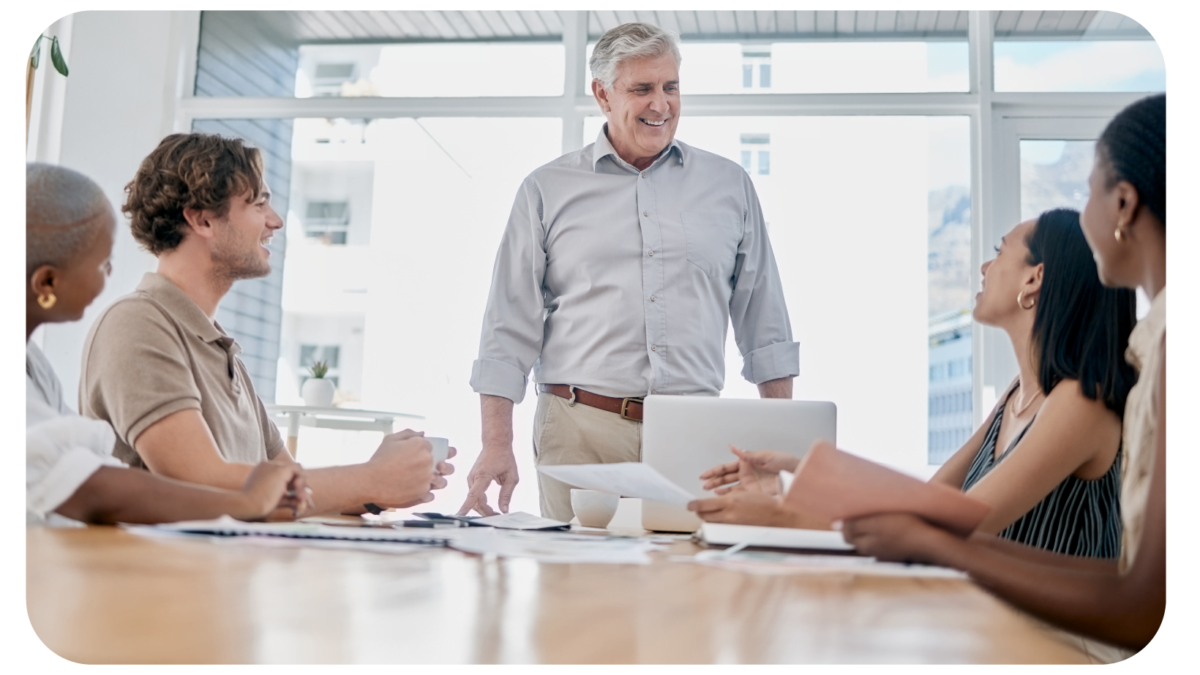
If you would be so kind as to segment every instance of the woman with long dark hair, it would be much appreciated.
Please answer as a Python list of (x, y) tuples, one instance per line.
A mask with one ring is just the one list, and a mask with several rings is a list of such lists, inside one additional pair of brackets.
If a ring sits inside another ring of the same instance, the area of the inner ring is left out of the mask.
[[(1135, 299), (1132, 291), (1105, 289), (1096, 276), (1096, 266), (1074, 210), (1056, 209), (1014, 227), (1000, 242), (994, 259), (982, 265), (983, 285), (975, 300), (974, 317), (977, 322), (1002, 329), (1010, 338), (1020, 373), (970, 439), (946, 462), (931, 480), (964, 490), (993, 508), (979, 530), (1063, 554), (1115, 559), (1120, 547), (1121, 525), (1118, 502), (1122, 412), (1135, 375), (1122, 357), (1135, 319)], [(717, 488), (726, 495), (693, 503), (696, 510), (706, 520), (766, 525), (821, 526), (777, 501), (756, 493), (755, 486), (772, 486), (778, 470), (794, 470), (799, 460), (784, 453), (769, 450), (741, 453), (740, 460), (716, 467), (703, 474), (706, 489)], [(737, 480), (741, 489), (721, 488)]]
[[(1109, 123), (1097, 144), (1094, 166), (1089, 181), (1090, 195), (1082, 217), (1083, 230), (1097, 262), (1099, 278), (1106, 287), (1142, 289), (1153, 303), (1130, 337), (1126, 358), (1139, 373), (1137, 384), (1129, 394), (1124, 415), (1124, 467), (1121, 480), (1123, 538), (1117, 563), (1051, 553), (977, 533), (965, 541), (908, 514), (886, 514), (856, 519), (843, 524), (845, 539), (865, 554), (888, 560), (915, 560), (959, 568), (997, 595), (1031, 613), (1080, 634), (1129, 649), (1141, 649), (1155, 636), (1165, 611), (1166, 296), (1165, 209), (1166, 179), (1165, 94), (1134, 102)], [(1106, 654), (1109, 659), (1129, 655), (1123, 652)]]

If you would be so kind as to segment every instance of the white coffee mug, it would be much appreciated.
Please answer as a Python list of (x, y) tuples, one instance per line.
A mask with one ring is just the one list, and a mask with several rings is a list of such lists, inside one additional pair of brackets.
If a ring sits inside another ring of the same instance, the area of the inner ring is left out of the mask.
[(615, 515), (620, 499), (618, 495), (594, 490), (571, 489), (571, 502), (572, 508), (582, 526), (596, 528), (606, 528)]
[(433, 457), (433, 470), (437, 471), (437, 464), (446, 460), (449, 452), (449, 441), (447, 438), (426, 436), (425, 438), (432, 446), (431, 452)]

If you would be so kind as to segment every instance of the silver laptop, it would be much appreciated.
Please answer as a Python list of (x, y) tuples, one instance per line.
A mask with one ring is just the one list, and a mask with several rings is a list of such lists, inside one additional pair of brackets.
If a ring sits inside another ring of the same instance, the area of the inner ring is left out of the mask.
[[(817, 439), (824, 439), (836, 445), (836, 406), (832, 402), (800, 401), (781, 399), (726, 399), (704, 396), (675, 396), (653, 395), (645, 398), (642, 449), (643, 460), (669, 479), (698, 497), (713, 495), (704, 491), (699, 475), (709, 467), (736, 459), (729, 449), (731, 443), (745, 450), (772, 449), (803, 457)], [(645, 529), (657, 531), (694, 532), (703, 522), (684, 507), (646, 500), (642, 505), (642, 524)]]

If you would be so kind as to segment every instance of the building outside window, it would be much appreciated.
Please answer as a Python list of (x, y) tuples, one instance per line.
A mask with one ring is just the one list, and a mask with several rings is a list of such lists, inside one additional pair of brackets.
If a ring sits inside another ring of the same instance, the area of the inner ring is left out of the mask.
[(744, 89), (751, 90), (755, 89), (766, 90), (771, 88), (771, 45), (742, 46), (742, 85)]
[(741, 145), (741, 164), (744, 170), (753, 175), (770, 175), (770, 133), (744, 133), (740, 135)]
[(311, 201), (307, 203), (304, 219), (304, 228), (305, 236), (310, 239), (316, 239), (328, 245), (345, 245), (350, 221), (349, 210), (349, 203), (345, 201)]

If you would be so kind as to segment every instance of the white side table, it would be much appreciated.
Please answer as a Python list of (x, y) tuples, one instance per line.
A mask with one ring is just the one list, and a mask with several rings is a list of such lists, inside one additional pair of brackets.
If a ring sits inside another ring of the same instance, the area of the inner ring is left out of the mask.
[(385, 434), (392, 434), (395, 418), (426, 419), (422, 416), (408, 413), (363, 410), (331, 407), (318, 407), (299, 405), (265, 405), (268, 414), (274, 417), (286, 417), (288, 430), (287, 439), (287, 450), (296, 458), (298, 436), (300, 426), (331, 429), (381, 431)]

